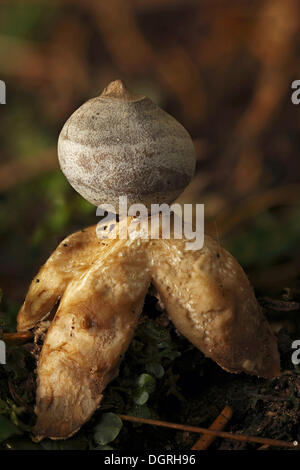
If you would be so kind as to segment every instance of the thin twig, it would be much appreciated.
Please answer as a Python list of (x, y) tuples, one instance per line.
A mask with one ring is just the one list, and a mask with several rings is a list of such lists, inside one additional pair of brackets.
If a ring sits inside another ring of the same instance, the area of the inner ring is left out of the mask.
[(30, 341), (33, 337), (33, 334), (30, 332), (21, 332), (19, 333), (4, 333), (3, 336), (3, 340), (8, 343), (13, 343), (17, 342), (18, 343), (22, 343)]
[(11, 380), (9, 378), (8, 380), (8, 384), (10, 393), (14, 401), (19, 405), (26, 409), (27, 412), (32, 414), (34, 412), (33, 407), (32, 407), (25, 402), (18, 394), (16, 391), (14, 386)]
[[(222, 431), (232, 416), (233, 412), (232, 408), (227, 404), (222, 411), (209, 428), (211, 430)], [(213, 443), (217, 436), (205, 434), (199, 438), (193, 446), (191, 450), (205, 450)]]
[[(230, 206), (212, 221), (207, 221), (207, 227), (211, 224), (217, 224), (219, 230), (222, 236), (230, 232), (239, 225), (258, 216), (261, 213), (277, 205), (290, 205), (299, 203), (300, 191), (300, 185), (296, 183), (286, 185), (270, 189), (256, 196), (245, 201), (233, 211)], [(211, 226), (210, 229), (213, 230), (215, 226)]]
[(134, 422), (143, 424), (147, 424), (174, 429), (182, 430), (182, 431), (199, 433), (222, 437), (226, 439), (230, 439), (239, 441), (244, 442), (251, 442), (269, 445), (275, 447), (300, 448), (300, 446), (297, 441), (289, 442), (267, 438), (253, 436), (234, 434), (228, 432), (220, 431), (213, 430), (200, 427), (190, 426), (157, 420), (140, 418), (138, 417), (119, 414), (118, 415), (121, 420)]

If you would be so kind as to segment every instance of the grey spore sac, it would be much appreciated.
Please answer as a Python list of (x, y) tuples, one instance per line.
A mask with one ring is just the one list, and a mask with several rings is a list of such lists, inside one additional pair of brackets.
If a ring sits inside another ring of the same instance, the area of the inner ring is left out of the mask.
[(58, 155), (61, 169), (75, 190), (91, 203), (97, 206), (108, 204), (118, 205), (119, 196), (127, 196), (129, 204), (144, 203), (149, 209), (152, 203), (172, 203), (190, 182), (195, 170), (195, 150), (191, 137), (182, 125), (148, 98), (130, 93), (121, 80), (116, 80), (108, 85), (101, 95), (86, 102), (68, 119), (61, 132), (58, 144)]

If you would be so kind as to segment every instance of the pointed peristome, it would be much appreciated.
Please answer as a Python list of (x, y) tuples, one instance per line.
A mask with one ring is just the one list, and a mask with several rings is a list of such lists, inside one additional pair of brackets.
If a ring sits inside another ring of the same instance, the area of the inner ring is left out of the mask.
[(136, 94), (129, 91), (126, 86), (122, 80), (116, 80), (112, 82), (103, 90), (103, 91), (100, 96), (103, 99), (113, 99), (126, 102), (135, 101), (141, 100), (145, 98), (145, 96)]

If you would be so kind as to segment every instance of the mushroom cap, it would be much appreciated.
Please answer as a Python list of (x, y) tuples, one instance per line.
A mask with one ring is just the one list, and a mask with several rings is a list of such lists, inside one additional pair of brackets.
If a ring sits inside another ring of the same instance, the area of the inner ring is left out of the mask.
[(72, 114), (65, 124), (60, 134), (58, 144), (58, 155), (61, 168), (73, 188), (87, 200), (97, 206), (104, 204), (112, 204), (118, 213), (119, 196), (127, 196), (129, 204), (144, 203), (149, 209), (152, 203), (172, 203), (188, 184), (193, 176), (195, 168), (195, 149), (190, 136), (181, 124), (146, 97), (130, 93), (121, 81), (117, 80), (109, 84), (101, 95), (86, 102)]

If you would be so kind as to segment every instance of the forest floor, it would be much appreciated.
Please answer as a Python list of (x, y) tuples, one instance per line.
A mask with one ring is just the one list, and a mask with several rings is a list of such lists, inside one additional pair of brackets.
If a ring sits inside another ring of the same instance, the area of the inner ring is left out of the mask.
[[(282, 377), (267, 380), (241, 374), (229, 374), (195, 348), (175, 330), (164, 311), (158, 311), (155, 297), (148, 295), (140, 324), (120, 370), (119, 376), (106, 389), (101, 407), (74, 437), (65, 441), (51, 441), (47, 439), (38, 444), (32, 441), (32, 427), (34, 423), (35, 377), (35, 356), (42, 345), (31, 342), (24, 345), (13, 345), (8, 347), (7, 365), (0, 368), (0, 415), (15, 423), (15, 429), (2, 436), (2, 449), (107, 449), (141, 451), (177, 451), (190, 450), (200, 435), (188, 432), (157, 427), (152, 425), (123, 422), (122, 428), (115, 433), (118, 437), (112, 438), (107, 447), (107, 437), (99, 437), (99, 423), (104, 413), (125, 414), (139, 417), (156, 419), (193, 426), (209, 427), (227, 404), (233, 409), (233, 415), (224, 430), (234, 433), (264, 437), (293, 442), (300, 441), (300, 370), (291, 362), (292, 348), (292, 339), (283, 329), (277, 334), (281, 359)], [(257, 450), (262, 445), (218, 438), (208, 447), (212, 450)], [(279, 302), (279, 306), (286, 309), (286, 304)]]

